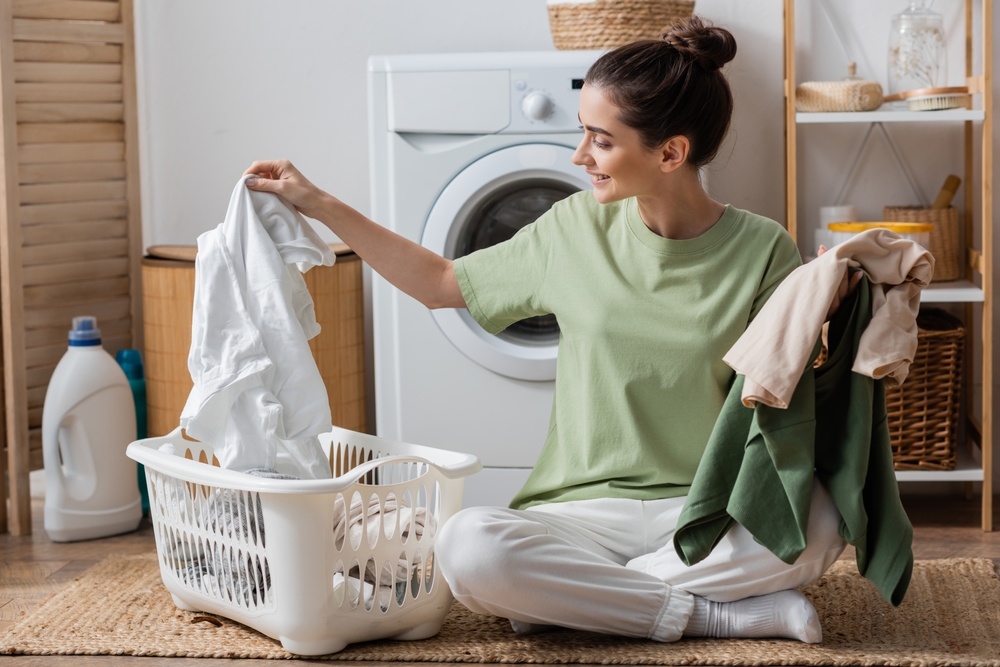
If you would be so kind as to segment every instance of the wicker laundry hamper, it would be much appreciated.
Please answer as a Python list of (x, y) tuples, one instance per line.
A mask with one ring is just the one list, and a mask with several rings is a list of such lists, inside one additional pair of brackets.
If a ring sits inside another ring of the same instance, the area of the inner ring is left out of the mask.
[(886, 388), (886, 400), (894, 463), (896, 470), (952, 470), (956, 467), (958, 427), (961, 411), (965, 329), (958, 318), (940, 309), (922, 309), (918, 317), (918, 347), (907, 377), (902, 385)]
[[(192, 246), (160, 246), (149, 249), (150, 255), (142, 259), (145, 348), (144, 352), (147, 387), (148, 432), (150, 436), (164, 436), (176, 428), (192, 384), (187, 365), (187, 359), (190, 346), (195, 273), (194, 257), (197, 249)], [(323, 330), (309, 343), (329, 396), (333, 424), (362, 433), (366, 428), (362, 277), (362, 261), (345, 245), (331, 245), (337, 257), (336, 265), (315, 267), (303, 276), (314, 302), (316, 317)]]
[(931, 223), (935, 226), (930, 237), (929, 250), (935, 259), (933, 282), (952, 281), (964, 278), (962, 249), (960, 234), (960, 223), (958, 209), (954, 207), (938, 209), (915, 206), (885, 206), (883, 214), (884, 221), (923, 223)]
[(675, 23), (693, 16), (695, 0), (595, 0), (582, 2), (567, 0), (549, 0), (548, 11), (551, 32), (556, 48), (562, 50), (592, 49), (597, 50), (611, 49), (641, 39), (654, 39)]

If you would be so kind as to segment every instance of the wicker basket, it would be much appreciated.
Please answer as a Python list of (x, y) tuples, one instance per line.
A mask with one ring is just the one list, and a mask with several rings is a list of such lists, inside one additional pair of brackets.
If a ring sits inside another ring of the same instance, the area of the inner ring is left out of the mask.
[(888, 206), (884, 208), (883, 217), (885, 221), (924, 223), (934, 223), (934, 229), (931, 233), (928, 249), (935, 259), (933, 282), (958, 280), (964, 278), (962, 248), (960, 241), (960, 222), (957, 208), (935, 209), (910, 206)]
[(947, 312), (937, 309), (922, 309), (918, 318), (918, 347), (907, 377), (903, 385), (886, 388), (886, 402), (894, 462), (896, 470), (951, 470), (955, 468), (957, 452), (957, 429), (960, 415), (965, 331), (960, 320)]
[(674, 23), (693, 16), (695, 0), (595, 0), (591, 2), (565, 2), (553, 3), (549, 1), (548, 10), (551, 33), (556, 47), (561, 50), (593, 49), (597, 50), (610, 49), (641, 39), (655, 39)]
[(846, 81), (831, 81), (805, 82), (796, 87), (796, 110), (802, 112), (844, 112), (867, 111), (877, 109), (883, 104), (883, 93), (881, 85), (875, 81), (863, 80), (850, 80)]
[[(314, 301), (316, 318), (323, 331), (308, 343), (327, 389), (334, 424), (357, 431), (365, 431), (366, 425), (362, 280), (362, 267), (359, 257), (343, 245), (334, 245), (337, 261), (333, 267), (315, 267), (304, 275), (306, 285)], [(165, 435), (176, 427), (192, 384), (186, 363), (190, 346), (195, 270), (194, 260), (164, 259), (146, 256), (142, 261), (146, 374), (147, 386), (148, 431), (151, 436)], [(193, 259), (196, 248), (190, 247), (188, 255)]]

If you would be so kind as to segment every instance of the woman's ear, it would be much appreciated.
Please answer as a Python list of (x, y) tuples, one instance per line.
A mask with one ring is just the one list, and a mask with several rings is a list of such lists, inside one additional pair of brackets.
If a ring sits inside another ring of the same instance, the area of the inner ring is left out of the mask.
[(690, 143), (686, 136), (679, 135), (670, 138), (662, 145), (660, 152), (660, 168), (665, 174), (673, 171), (685, 164), (690, 151)]

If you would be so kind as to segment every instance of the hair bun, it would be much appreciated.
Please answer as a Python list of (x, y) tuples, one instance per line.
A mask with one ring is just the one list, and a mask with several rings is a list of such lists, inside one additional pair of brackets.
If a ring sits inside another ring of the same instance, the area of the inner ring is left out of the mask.
[(734, 58), (737, 50), (735, 38), (728, 30), (705, 23), (699, 16), (694, 16), (676, 24), (661, 35), (661, 39), (667, 42), (678, 52), (696, 61), (708, 71), (716, 71)]

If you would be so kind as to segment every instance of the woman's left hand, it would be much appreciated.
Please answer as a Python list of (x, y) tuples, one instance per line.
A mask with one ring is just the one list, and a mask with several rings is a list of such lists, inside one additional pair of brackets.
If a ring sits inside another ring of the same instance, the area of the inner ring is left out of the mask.
[[(837, 311), (840, 305), (848, 296), (852, 294), (861, 280), (864, 272), (858, 271), (851, 277), (845, 267), (844, 275), (831, 304), (826, 318), (828, 322)], [(823, 255), (827, 250), (825, 246), (821, 245), (818, 251), (818, 256)]]

